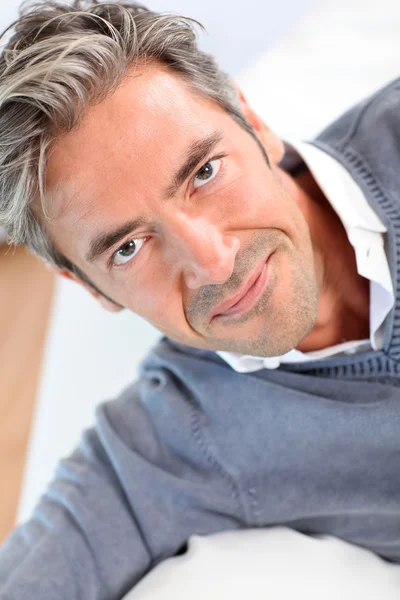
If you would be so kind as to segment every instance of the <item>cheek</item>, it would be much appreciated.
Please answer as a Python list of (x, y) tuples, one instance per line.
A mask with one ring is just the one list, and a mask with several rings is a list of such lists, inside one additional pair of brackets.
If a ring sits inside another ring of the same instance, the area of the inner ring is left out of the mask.
[(243, 229), (266, 227), (276, 227), (284, 214), (283, 210), (284, 202), (282, 202), (281, 192), (272, 179), (268, 181), (266, 177), (245, 177), (239, 178), (228, 187), (224, 192), (224, 204), (227, 208), (227, 214), (234, 215), (237, 220), (238, 229), (242, 223)]
[(155, 327), (164, 326), (178, 322), (184, 318), (182, 306), (182, 300), (181, 291), (177, 289), (177, 284), (172, 282), (166, 275), (165, 267), (159, 266), (157, 268), (153, 268), (151, 273), (143, 273), (142, 278), (139, 273), (135, 273), (135, 282), (134, 286), (127, 284), (124, 294), (127, 299), (126, 306), (134, 312), (152, 323)]

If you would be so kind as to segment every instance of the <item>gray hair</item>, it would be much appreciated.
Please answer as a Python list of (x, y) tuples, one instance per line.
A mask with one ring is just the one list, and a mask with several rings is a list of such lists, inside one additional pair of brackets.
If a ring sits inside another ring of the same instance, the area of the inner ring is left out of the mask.
[(168, 13), (155, 13), (140, 5), (127, 1), (123, 3), (100, 3), (96, 0), (74, 0), (72, 4), (54, 1), (34, 2), (28, 0), (21, 4), (18, 18), (1, 34), (0, 39), (15, 25), (15, 32), (4, 47), (0, 60), (0, 225), (6, 229), (9, 243), (26, 245), (30, 251), (52, 265), (75, 274), (108, 299), (78, 267), (58, 251), (46, 232), (45, 226), (32, 212), (32, 202), (39, 199), (46, 222), (50, 219), (46, 210), (44, 182), (46, 159), (53, 143), (64, 133), (70, 132), (82, 122), (90, 106), (99, 103), (116, 89), (131, 66), (150, 60), (158, 61), (183, 76), (194, 92), (213, 99), (258, 141), (256, 134), (241, 112), (237, 92), (228, 75), (220, 70), (213, 57), (197, 49), (195, 25), (202, 27), (197, 21)]

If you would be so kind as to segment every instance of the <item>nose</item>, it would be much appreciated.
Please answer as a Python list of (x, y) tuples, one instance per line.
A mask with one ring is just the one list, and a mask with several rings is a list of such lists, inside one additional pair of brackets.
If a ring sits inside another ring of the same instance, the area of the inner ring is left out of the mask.
[(236, 236), (222, 232), (213, 224), (203, 217), (191, 218), (182, 215), (179, 219), (174, 219), (174, 223), (170, 225), (167, 233), (168, 261), (172, 269), (179, 269), (183, 274), (187, 287), (193, 289), (212, 284), (222, 284), (230, 277), (233, 272), (236, 254), (240, 245), (240, 241)]

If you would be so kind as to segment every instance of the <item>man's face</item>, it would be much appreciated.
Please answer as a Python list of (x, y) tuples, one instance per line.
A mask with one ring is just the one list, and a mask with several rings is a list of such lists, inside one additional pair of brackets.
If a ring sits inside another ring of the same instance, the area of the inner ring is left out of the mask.
[[(269, 167), (255, 139), (215, 102), (194, 94), (183, 80), (162, 66), (150, 65), (136, 71), (120, 85), (114, 94), (90, 109), (82, 125), (57, 141), (48, 159), (46, 181), (48, 211), (53, 221), (46, 227), (57, 248), (83, 271), (104, 294), (141, 316), (170, 338), (195, 347), (263, 356), (279, 355), (296, 346), (311, 329), (316, 319), (318, 294), (309, 228), (301, 210), (282, 184), (275, 164)], [(270, 253), (265, 291), (252, 309), (239, 315), (211, 317), (216, 306), (237, 294), (256, 269), (260, 269)], [(272, 162), (278, 162), (280, 142), (245, 105), (258, 130), (259, 138)], [(147, 221), (134, 230), (127, 224), (140, 218)], [(122, 236), (109, 236), (127, 226)], [(109, 244), (98, 242), (108, 236)]]

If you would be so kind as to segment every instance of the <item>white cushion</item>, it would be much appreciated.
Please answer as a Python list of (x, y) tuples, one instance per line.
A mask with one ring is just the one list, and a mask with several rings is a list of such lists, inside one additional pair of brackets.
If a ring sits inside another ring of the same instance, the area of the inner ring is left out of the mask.
[(285, 527), (274, 527), (266, 529), (243, 530), (239, 532), (226, 532), (204, 537), (194, 536), (189, 539), (188, 550), (185, 554), (165, 560), (143, 578), (123, 600), (220, 600), (226, 598), (230, 600), (368, 600), (400, 600), (400, 565), (388, 563), (369, 551), (330, 536), (311, 537)]

